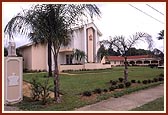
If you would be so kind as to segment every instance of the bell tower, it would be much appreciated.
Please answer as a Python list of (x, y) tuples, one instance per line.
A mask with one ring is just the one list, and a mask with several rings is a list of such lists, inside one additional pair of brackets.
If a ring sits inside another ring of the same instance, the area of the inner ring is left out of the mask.
[(94, 62), (94, 29), (91, 27), (87, 29), (87, 50), (88, 62)]

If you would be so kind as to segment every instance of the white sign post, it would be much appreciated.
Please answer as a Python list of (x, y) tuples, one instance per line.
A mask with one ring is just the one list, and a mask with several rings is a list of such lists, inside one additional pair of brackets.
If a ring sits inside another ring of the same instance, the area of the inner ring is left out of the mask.
[(9, 42), (8, 51), (8, 56), (4, 58), (4, 89), (5, 87), (4, 92), (4, 102), (5, 100), (4, 104), (10, 104), (17, 103), (21, 101), (22, 101), (23, 97), (22, 92), (22, 76), (23, 72), (22, 61), (22, 57), (16, 57), (16, 54), (15, 43), (11, 42)]

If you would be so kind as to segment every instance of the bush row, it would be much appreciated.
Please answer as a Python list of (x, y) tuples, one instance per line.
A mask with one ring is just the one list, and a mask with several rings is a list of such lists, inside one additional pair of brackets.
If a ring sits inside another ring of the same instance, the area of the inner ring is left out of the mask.
[(85, 91), (81, 94), (84, 96), (90, 96), (94, 93), (95, 94), (101, 94), (103, 92), (107, 93), (106, 92), (114, 91), (116, 89), (121, 89), (125, 87), (127, 88), (131, 86), (131, 82), (126, 82), (125, 84), (121, 83), (117, 85), (114, 85), (110, 87), (107, 89), (103, 89), (97, 88), (92, 91)]
[(45, 70), (33, 70), (23, 69), (23, 72), (26, 73), (30, 73), (43, 72), (47, 72), (47, 70), (43, 69)]
[(142, 83), (145, 84), (152, 83), (160, 81), (164, 81), (164, 77), (157, 77), (153, 78), (153, 80), (149, 79), (147, 80), (143, 80)]
[(102, 70), (107, 70), (112, 68), (107, 68), (105, 69), (83, 69), (75, 70), (71, 69), (67, 70), (62, 70), (62, 72), (70, 72), (83, 71), (89, 71)]
[[(118, 78), (118, 80), (114, 81), (115, 80), (110, 80), (110, 82), (111, 86), (107, 89), (103, 89), (97, 88), (92, 91), (85, 91), (81, 94), (84, 96), (90, 96), (93, 94), (91, 93), (97, 94), (101, 94), (102, 92), (106, 92), (115, 91), (115, 89), (119, 89), (126, 88), (130, 87), (132, 83), (140, 83), (147, 84), (154, 83), (160, 81), (164, 81), (164, 76), (163, 74), (159, 74), (159, 77), (156, 77), (151, 80), (150, 79), (146, 80), (143, 80), (142, 82), (139, 80), (135, 81), (137, 80), (131, 80), (131, 82), (127, 81), (129, 82), (123, 83), (121, 83), (125, 80), (122, 78)], [(118, 93), (117, 95), (122, 95), (122, 93)]]
[[(119, 79), (115, 81), (114, 80), (110, 80), (111, 85), (116, 85), (119, 81), (121, 84), (124, 80), (124, 79), (120, 77), (121, 78), (117, 78)], [(135, 80), (131, 80), (131, 83), (137, 83), (135, 82), (140, 83), (139, 79), (138, 81)]]

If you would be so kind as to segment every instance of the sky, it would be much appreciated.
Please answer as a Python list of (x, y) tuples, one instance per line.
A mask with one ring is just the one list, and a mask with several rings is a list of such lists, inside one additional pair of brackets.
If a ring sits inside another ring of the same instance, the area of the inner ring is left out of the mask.
[[(109, 39), (109, 36), (113, 37), (122, 35), (126, 38), (128, 38), (137, 32), (145, 32), (151, 35), (154, 41), (154, 45), (153, 48), (157, 48), (161, 50), (162, 51), (164, 51), (164, 40), (157, 40), (158, 34), (160, 31), (165, 29), (166, 27), (166, 6), (165, 2), (151, 2), (141, 3), (133, 2), (127, 3), (129, 2), (123, 2), (118, 3), (114, 2), (109, 2), (107, 3), (104, 2), (100, 3), (96, 3), (102, 13), (100, 18), (94, 18), (94, 22), (99, 29), (102, 33), (103, 34), (100, 38), (100, 40), (107, 39)], [(20, 12), (24, 9), (29, 9), (30, 7), (33, 3), (14, 3), (5, 2), (2, 6), (2, 15), (3, 22), (2, 29), (3, 31), (6, 24), (7, 24), (9, 20)], [(31, 41), (26, 38), (23, 36), (17, 36), (17, 37), (13, 39), (15, 40), (17, 47), (26, 44)], [(140, 42), (139, 44), (134, 47), (138, 48), (147, 49), (147, 44), (143, 42)], [(7, 40), (4, 40), (4, 45), (8, 45)], [(150, 8), (151, 5), (154, 9)], [(135, 9), (138, 8), (139, 10)], [(142, 12), (138, 11), (141, 10)]]

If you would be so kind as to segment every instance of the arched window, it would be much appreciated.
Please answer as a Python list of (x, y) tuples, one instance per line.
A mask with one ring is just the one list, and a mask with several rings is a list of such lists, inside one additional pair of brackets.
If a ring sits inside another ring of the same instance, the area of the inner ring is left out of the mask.
[(142, 64), (142, 61), (138, 60), (137, 62), (136, 60), (136, 64)]
[(158, 61), (156, 60), (152, 60), (151, 63), (154, 64), (158, 64)]
[(130, 61), (130, 64), (134, 65), (135, 63), (135, 61)]
[(150, 64), (150, 61), (146, 60), (145, 59), (144, 64)]

